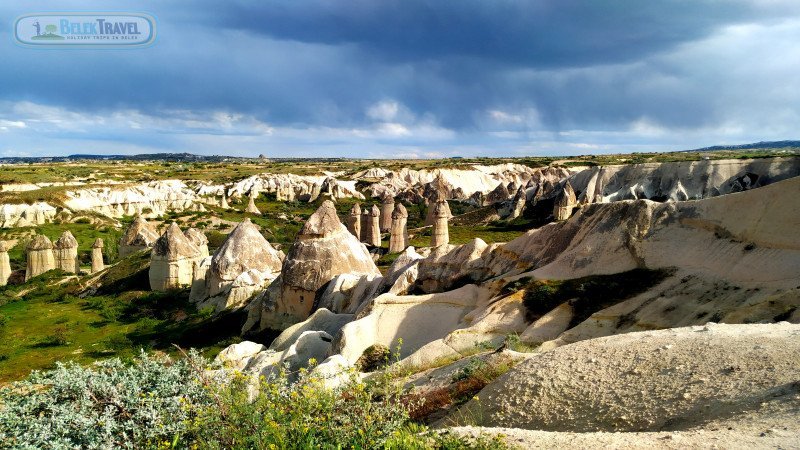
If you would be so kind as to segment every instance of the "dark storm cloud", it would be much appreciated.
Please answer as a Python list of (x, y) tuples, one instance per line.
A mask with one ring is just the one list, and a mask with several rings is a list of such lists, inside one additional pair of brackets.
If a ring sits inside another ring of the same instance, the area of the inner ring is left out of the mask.
[[(795, 37), (800, 4), (795, 2), (725, 1), (447, 1), (394, 0), (227, 2), (115, 2), (115, 9), (152, 12), (159, 20), (158, 44), (148, 49), (39, 51), (14, 46), (7, 31), (1, 31), (0, 102), (0, 133), (20, 139), (44, 128), (44, 136), (75, 140), (88, 135), (107, 142), (115, 137), (151, 148), (180, 146), (179, 134), (261, 136), (291, 148), (307, 135), (321, 147), (387, 145), (423, 146), (437, 139), (438, 146), (507, 145), (489, 132), (519, 133), (512, 144), (528, 144), (543, 139), (562, 139), (562, 131), (582, 130), (608, 142), (638, 122), (647, 130), (697, 130), (771, 118), (775, 124), (788, 124), (797, 116), (797, 107), (773, 107), (794, 104), (796, 90), (781, 92), (773, 86), (792, 85), (799, 63)], [(16, 15), (38, 10), (107, 9), (107, 4), (31, 2), (0, 5), (0, 17), (10, 24)], [(76, 130), (40, 117), (44, 106), (58, 108), (78, 125)], [(370, 113), (378, 104), (401, 111), (395, 115)], [(261, 135), (268, 126), (278, 128), (270, 139)], [(112, 126), (97, 117), (116, 113)], [(148, 116), (126, 121), (124, 115)], [(755, 127), (740, 134), (756, 135)]]

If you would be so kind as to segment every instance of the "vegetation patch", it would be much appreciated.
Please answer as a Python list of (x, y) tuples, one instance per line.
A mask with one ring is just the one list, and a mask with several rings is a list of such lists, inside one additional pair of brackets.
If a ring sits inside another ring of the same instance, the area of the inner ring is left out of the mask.
[[(607, 275), (598, 275), (566, 280), (530, 280), (524, 287), (523, 303), (526, 308), (528, 320), (536, 320), (561, 304), (567, 302), (572, 306), (574, 313), (569, 327), (573, 327), (582, 322), (596, 312), (635, 296), (658, 284), (672, 274), (672, 270), (635, 269), (630, 271)], [(504, 290), (519, 288), (520, 280), (516, 280), (513, 286), (507, 286)]]

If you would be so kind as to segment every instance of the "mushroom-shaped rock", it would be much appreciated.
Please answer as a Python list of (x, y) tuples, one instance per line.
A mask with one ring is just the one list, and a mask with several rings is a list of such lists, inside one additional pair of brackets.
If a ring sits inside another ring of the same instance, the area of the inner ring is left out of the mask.
[(365, 235), (365, 240), (367, 244), (376, 247), (380, 247), (381, 243), (380, 224), (380, 210), (377, 205), (373, 205), (367, 213)]
[(392, 214), (395, 208), (395, 201), (393, 197), (389, 195), (386, 195), (383, 200), (380, 210), (381, 214), (380, 217), (380, 232), (386, 232), (390, 231), (392, 220)]
[(445, 201), (440, 201), (435, 204), (433, 210), (433, 216), (434, 220), (431, 237), (431, 247), (437, 247), (449, 243), (449, 235), (448, 220), (452, 215), (448, 203)]
[(177, 224), (173, 222), (156, 242), (151, 253), (151, 264), (149, 272), (150, 288), (155, 291), (163, 291), (190, 285), (193, 278), (193, 266), (195, 261), (200, 259), (200, 251), (181, 231)]
[(8, 250), (6, 245), (4, 241), (0, 241), (0, 286), (4, 286), (6, 285), (11, 274), (10, 260), (7, 252)]
[(91, 269), (92, 273), (94, 273), (103, 270), (105, 266), (103, 259), (103, 254), (104, 242), (101, 238), (97, 238), (92, 246), (91, 257)]
[(120, 239), (119, 244), (119, 257), (125, 257), (133, 253), (153, 246), (159, 235), (155, 228), (141, 216), (137, 216)]
[(274, 249), (250, 220), (245, 218), (228, 236), (212, 257), (206, 277), (207, 292), (197, 299), (201, 301), (205, 299), (220, 296), (219, 302), (214, 303), (219, 311), (233, 305), (228, 305), (227, 296), (234, 282), (243, 274), (249, 271), (258, 271), (248, 274), (249, 279), (260, 278), (254, 282), (259, 285), (267, 278), (271, 279), (276, 277), (282, 266), (283, 254)]
[[(281, 275), (280, 293), (275, 309), (274, 323), (267, 325), (278, 329), (305, 319), (312, 313), (317, 292), (338, 274), (381, 275), (365, 246), (354, 237), (339, 220), (333, 203), (326, 200), (304, 225), (284, 260)], [(267, 327), (262, 322), (262, 328)]]
[(392, 253), (402, 252), (408, 245), (408, 236), (406, 227), (408, 214), (404, 204), (397, 202), (391, 215), (391, 221), (389, 247), (389, 252)]
[(359, 203), (355, 203), (351, 208), (349, 214), (346, 219), (346, 224), (347, 228), (357, 239), (361, 240), (361, 217), (362, 211)]
[(201, 258), (209, 257), (208, 240), (206, 236), (203, 232), (196, 228), (189, 228), (183, 233), (200, 251)]
[(575, 192), (570, 182), (566, 181), (563, 190), (555, 202), (553, 214), (555, 220), (559, 221), (568, 219), (572, 214), (573, 209), (577, 204), (577, 200)]
[(59, 239), (54, 242), (54, 251), (55, 267), (67, 273), (79, 273), (78, 250), (78, 242), (69, 230), (63, 232)]
[(25, 282), (34, 277), (42, 274), (55, 268), (55, 262), (52, 242), (45, 235), (36, 235), (26, 248), (27, 256), (27, 264)]

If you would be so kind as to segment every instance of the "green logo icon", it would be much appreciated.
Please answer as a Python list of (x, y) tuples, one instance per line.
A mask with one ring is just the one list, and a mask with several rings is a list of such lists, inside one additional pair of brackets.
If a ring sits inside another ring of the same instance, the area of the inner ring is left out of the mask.
[(36, 35), (31, 37), (32, 40), (62, 40), (65, 38), (55, 33), (58, 29), (56, 25), (52, 24), (47, 24), (44, 28), (45, 33), (43, 35), (41, 32), (41, 26), (38, 20), (31, 25), (36, 29)]

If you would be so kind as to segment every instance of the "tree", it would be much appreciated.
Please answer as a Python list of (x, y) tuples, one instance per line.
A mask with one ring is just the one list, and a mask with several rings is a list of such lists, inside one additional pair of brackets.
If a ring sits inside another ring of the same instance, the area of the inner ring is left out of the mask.
[(56, 30), (57, 32), (57, 27), (54, 25), (50, 24), (45, 27), (45, 30), (47, 34), (55, 34)]

